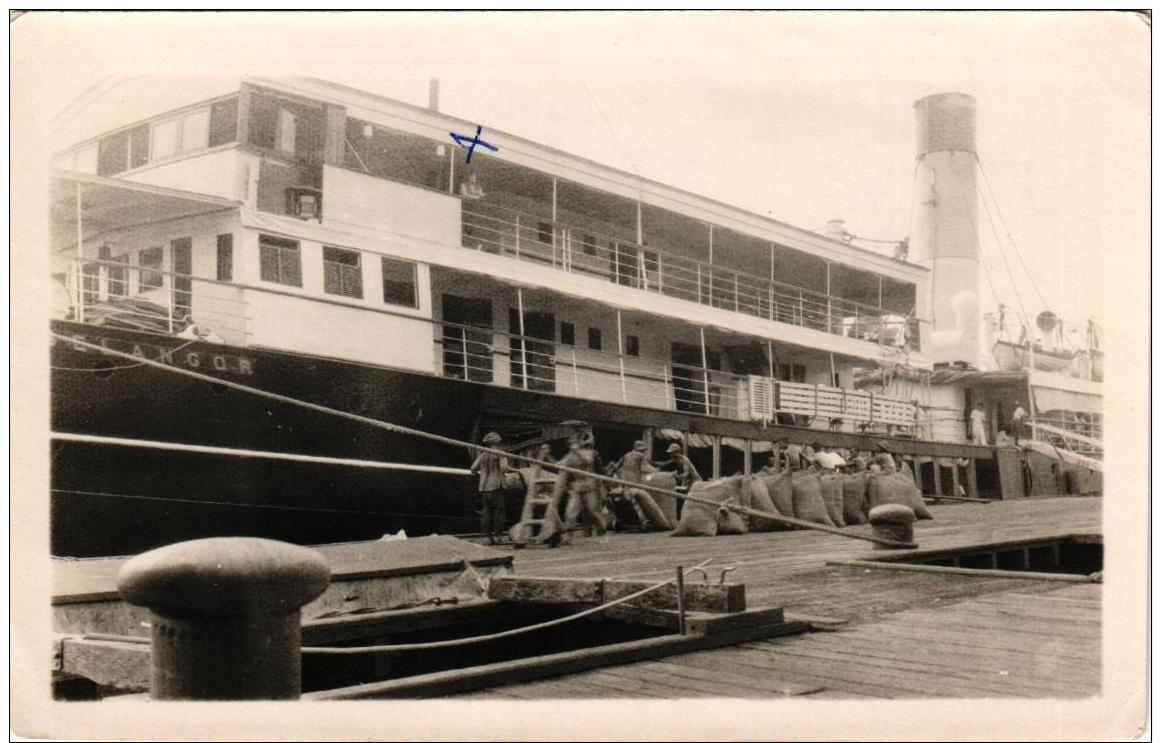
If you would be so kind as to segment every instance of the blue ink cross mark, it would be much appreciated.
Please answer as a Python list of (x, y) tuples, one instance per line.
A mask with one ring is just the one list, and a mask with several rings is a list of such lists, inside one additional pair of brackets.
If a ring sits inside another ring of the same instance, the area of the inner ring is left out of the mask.
[(477, 125), (475, 136), (471, 138), (467, 136), (451, 132), (450, 135), (457, 144), (467, 152), (466, 162), (470, 163), (475, 147), (478, 145), (494, 152), (498, 150), (498, 146), (493, 145), (484, 141), (480, 138), (482, 127)]

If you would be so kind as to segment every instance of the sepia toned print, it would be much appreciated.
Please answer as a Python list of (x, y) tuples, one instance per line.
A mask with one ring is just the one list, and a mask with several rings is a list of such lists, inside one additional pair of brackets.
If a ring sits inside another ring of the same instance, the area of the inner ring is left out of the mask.
[[(13, 77), (13, 109), (42, 80), (52, 121), (25, 183), (43, 196), (36, 264), (52, 279), (31, 317), (44, 366), (18, 368), (39, 408), (44, 481), (28, 480), (22, 508), (39, 509), (45, 527), (25, 561), (46, 580), (38, 601), (52, 616), (28, 627), (52, 653), (30, 653), (25, 732), (118, 737), (169, 729), (154, 716), (173, 702), (213, 712), (193, 738), (264, 735), (239, 707), (295, 700), (274, 729), (280, 737), (668, 737), (743, 738), (909, 735), (888, 710), (923, 709), (910, 722), (931, 737), (1061, 735), (1036, 720), (1074, 718), (1069, 737), (1126, 737), (1140, 723), (1143, 573), (1125, 556), (1140, 554), (1146, 494), (1140, 452), (1142, 341), (1113, 318), (1136, 293), (1148, 219), (1141, 213), (1109, 219), (1148, 192), (1147, 171), (1110, 140), (1147, 147), (1142, 69), (1127, 59), (1064, 60), (1064, 49), (1138, 43), (1135, 14), (684, 13), (278, 14), (27, 16), (29, 38), (56, 30), (64, 39), (116, 22), (169, 35), (180, 22), (268, 41), (263, 18), (284, 20), (291, 35), (327, 30), (350, 37), (343, 61), (326, 33), (282, 71), (235, 52), (221, 65), (164, 65), (147, 75), (70, 64), (53, 84), (29, 69)], [(598, 706), (560, 727), (514, 729), (504, 710), (551, 717), (577, 701)], [(608, 33), (597, 49), (553, 45), (573, 32)], [(503, 50), (514, 34), (527, 39), (531, 71)], [(883, 42), (854, 67), (851, 43), (865, 36)], [(1107, 291), (1111, 244), (1118, 245), (1118, 292)], [(1044, 39), (1044, 49), (1014, 50), (997, 38)], [(399, 63), (398, 76), (367, 72), (375, 61)], [(403, 699), (462, 711), (430, 716)], [(584, 73), (564, 64), (569, 50), (592, 63)], [(988, 709), (1024, 710), (1008, 727)], [(732, 710), (716, 725), (697, 710)], [(705, 50), (671, 44), (706, 36)]]

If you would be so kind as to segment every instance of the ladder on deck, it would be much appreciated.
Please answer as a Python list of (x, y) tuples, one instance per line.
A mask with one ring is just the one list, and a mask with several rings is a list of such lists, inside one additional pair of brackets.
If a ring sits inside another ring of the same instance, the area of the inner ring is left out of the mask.
[(510, 529), (510, 535), (514, 548), (521, 548), (531, 544), (541, 544), (551, 547), (557, 547), (561, 542), (563, 534), (563, 525), (559, 515), (552, 505), (552, 490), (555, 484), (555, 477), (538, 472), (527, 485), (520, 521)]

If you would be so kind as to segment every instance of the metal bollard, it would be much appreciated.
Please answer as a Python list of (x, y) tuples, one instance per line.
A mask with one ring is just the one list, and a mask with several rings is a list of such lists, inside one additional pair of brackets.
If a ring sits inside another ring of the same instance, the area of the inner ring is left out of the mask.
[[(889, 504), (875, 507), (871, 509), (868, 515), (875, 536), (882, 538), (900, 542), (913, 542), (915, 515), (913, 510), (907, 506), (896, 504)], [(896, 548), (876, 543), (874, 549), (896, 549)]]
[(331, 572), (319, 552), (274, 540), (251, 538), (211, 538), (173, 544), (138, 555), (124, 564), (117, 577), (117, 587), (125, 601), (152, 610), (152, 664), (151, 697), (158, 700), (296, 699), (301, 695), (301, 608), (326, 590)]

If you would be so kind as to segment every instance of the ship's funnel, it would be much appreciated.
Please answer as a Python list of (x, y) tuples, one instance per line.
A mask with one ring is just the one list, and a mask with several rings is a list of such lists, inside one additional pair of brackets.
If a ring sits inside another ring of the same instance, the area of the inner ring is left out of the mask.
[[(945, 93), (922, 98), (915, 103), (917, 130), (916, 206), (917, 231), (912, 242), (912, 259), (930, 269), (926, 313), (932, 324), (928, 348), (934, 362), (975, 364), (979, 350), (978, 294), (979, 254), (977, 218), (975, 99), (965, 94)], [(965, 310), (972, 316), (963, 317)]]

